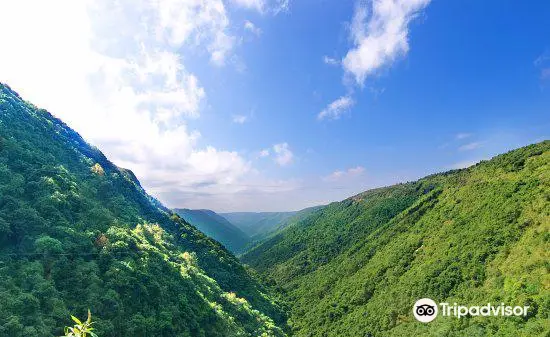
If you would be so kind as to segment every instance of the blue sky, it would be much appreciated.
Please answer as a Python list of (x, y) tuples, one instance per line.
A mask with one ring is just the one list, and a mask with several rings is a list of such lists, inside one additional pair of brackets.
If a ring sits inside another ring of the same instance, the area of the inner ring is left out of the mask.
[[(481, 1), (377, 0), (373, 1), (189, 0), (135, 1), (80, 3), (56, 0), (46, 6), (30, 0), (0, 7), (0, 28), (16, 32), (9, 39), (10, 50), (0, 52), (0, 81), (6, 82), (28, 99), (58, 115), (106, 153), (116, 164), (132, 169), (151, 193), (171, 207), (208, 208), (221, 211), (293, 210), (341, 199), (370, 188), (415, 179), (428, 174), (466, 166), (508, 150), (549, 138), (550, 119), (550, 3), (543, 1)], [(29, 14), (25, 6), (34, 6), (40, 15)], [(46, 51), (37, 56), (36, 47)]]

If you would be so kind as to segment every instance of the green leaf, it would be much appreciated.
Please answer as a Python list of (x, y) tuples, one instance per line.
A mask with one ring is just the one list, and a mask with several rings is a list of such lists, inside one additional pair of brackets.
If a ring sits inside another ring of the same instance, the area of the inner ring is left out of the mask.
[(74, 316), (71, 315), (72, 320), (78, 324), (81, 325), (83, 324), (79, 319)]

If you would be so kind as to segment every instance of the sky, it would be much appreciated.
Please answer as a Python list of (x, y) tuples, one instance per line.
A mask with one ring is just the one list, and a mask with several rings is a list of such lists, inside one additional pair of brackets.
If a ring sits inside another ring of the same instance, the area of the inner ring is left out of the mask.
[(515, 148), (550, 138), (550, 1), (407, 0), (344, 1), (340, 0), (49, 0), (0, 0), (0, 79), (28, 100), (63, 120), (118, 165), (133, 170), (148, 192), (170, 207), (212, 209), (216, 211), (286, 211), (338, 201), (368, 189), (417, 179), (429, 174), (467, 166)]

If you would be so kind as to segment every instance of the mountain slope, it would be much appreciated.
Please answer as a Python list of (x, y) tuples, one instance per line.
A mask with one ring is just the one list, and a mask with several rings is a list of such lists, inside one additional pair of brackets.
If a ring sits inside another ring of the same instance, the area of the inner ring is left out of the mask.
[[(463, 170), (457, 170), (427, 177), (416, 182), (369, 191), (327, 207), (279, 233), (243, 256), (242, 260), (257, 270), (267, 281), (271, 282), (291, 307), (290, 324), (295, 336), (547, 336), (550, 332), (550, 169), (550, 140), (516, 150)], [(476, 317), (456, 318), (440, 317), (428, 324), (416, 322), (411, 309), (416, 300), (426, 297), (439, 301), (467, 305), (483, 305), (489, 302), (511, 305), (527, 305), (531, 308), (527, 317)]]
[(220, 213), (221, 216), (225, 218), (234, 225), (240, 229), (249, 236), (252, 237), (262, 235), (275, 229), (277, 225), (278, 225), (295, 214), (297, 212), (231, 212), (227, 213)]
[(271, 225), (270, 227), (250, 238), (248, 244), (245, 248), (243, 254), (245, 254), (264, 242), (281, 232), (286, 228), (295, 224), (299, 224), (304, 219), (308, 217), (315, 212), (323, 208), (325, 206), (314, 206), (295, 212), (289, 217), (284, 219), (279, 223), (275, 225)]
[(241, 253), (249, 241), (248, 236), (238, 228), (232, 224), (225, 218), (210, 210), (174, 209), (175, 212), (189, 223), (195, 226), (202, 232), (221, 243), (228, 249), (234, 253)]
[(220, 215), (230, 221), (235, 226), (239, 228), (249, 236), (252, 243), (261, 241), (284, 228), (290, 224), (295, 222), (305, 217), (311, 213), (323, 207), (324, 206), (316, 206), (293, 212), (244, 212), (220, 213)]
[(252, 278), (232, 254), (146, 194), (131, 171), (116, 167), (98, 150), (89, 145), (76, 133), (49, 113), (25, 102), (10, 87), (0, 85), (0, 336), (42, 336), (61, 335), (63, 326), (70, 324), (69, 313), (82, 317), (91, 309), (99, 336), (200, 336), (285, 335), (279, 326), (284, 326), (285, 318), (281, 309), (265, 292), (264, 288)]

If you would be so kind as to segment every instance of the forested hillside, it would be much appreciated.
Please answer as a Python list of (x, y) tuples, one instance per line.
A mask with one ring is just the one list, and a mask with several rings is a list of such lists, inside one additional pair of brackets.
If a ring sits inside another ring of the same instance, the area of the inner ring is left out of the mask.
[(292, 216), (296, 212), (231, 212), (227, 213), (219, 213), (221, 215), (244, 232), (251, 237), (262, 235), (276, 228), (279, 224)]
[(275, 233), (289, 225), (305, 217), (323, 206), (315, 206), (294, 212), (244, 212), (220, 213), (220, 215), (229, 220), (234, 225), (250, 236), (250, 239), (252, 243), (260, 241)]
[[(466, 169), (429, 176), (418, 181), (369, 191), (328, 206), (282, 231), (243, 256), (242, 260), (254, 268), (275, 287), (291, 308), (289, 323), (295, 336), (549, 336), (550, 327), (550, 141), (544, 141), (499, 156)], [(440, 317), (428, 324), (415, 321), (411, 310), (415, 301), (426, 296), (438, 302), (460, 303), (464, 305), (483, 305), (489, 302), (531, 306), (527, 317), (472, 317), (460, 318)]]
[(112, 164), (99, 150), (89, 145), (76, 133), (49, 113), (25, 102), (10, 88), (0, 84), (0, 336), (20, 337), (35, 336), (60, 336), (64, 326), (71, 324), (69, 314), (85, 318), (88, 308), (92, 312), (99, 337), (144, 336), (282, 336), (285, 323), (284, 314), (232, 254), (146, 194), (133, 174)]
[(174, 211), (185, 220), (196, 227), (202, 232), (221, 243), (232, 252), (236, 254), (241, 253), (250, 241), (249, 237), (237, 227), (232, 224), (226, 219), (213, 211), (209, 210), (174, 209)]

